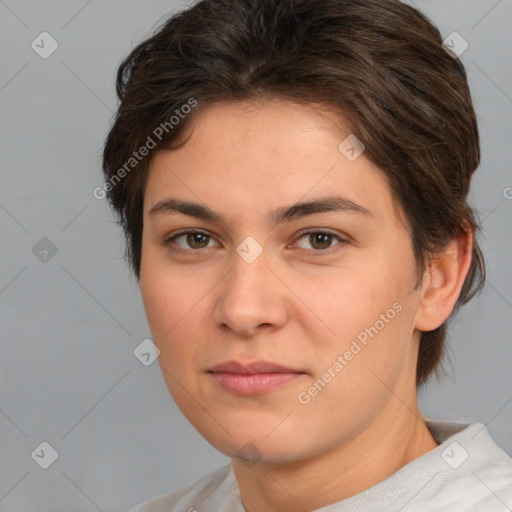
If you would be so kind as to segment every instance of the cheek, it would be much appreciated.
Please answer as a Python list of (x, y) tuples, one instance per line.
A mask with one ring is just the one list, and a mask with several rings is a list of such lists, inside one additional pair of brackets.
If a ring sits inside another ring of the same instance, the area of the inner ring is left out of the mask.
[(143, 303), (148, 323), (154, 342), (161, 351), (160, 362), (170, 369), (178, 369), (185, 360), (192, 358), (194, 353), (200, 350), (197, 346), (204, 337), (204, 331), (207, 327), (206, 318), (211, 318), (206, 310), (207, 304), (205, 298), (212, 285), (207, 276), (198, 275), (196, 270), (193, 277), (187, 274), (186, 269), (178, 272), (160, 257), (153, 256), (146, 254), (141, 265), (140, 285)]
[[(354, 337), (361, 331), (371, 326), (397, 302), (402, 303), (404, 299), (404, 293), (402, 284), (396, 281), (396, 278), (385, 273), (380, 269), (371, 270), (367, 268), (354, 269), (325, 280), (319, 285), (312, 283), (304, 283), (304, 293), (309, 295), (313, 303), (318, 305), (319, 314), (336, 334), (337, 338), (348, 339)], [(387, 316), (394, 316), (394, 309)]]
[(149, 262), (141, 264), (140, 286), (142, 298), (148, 323), (154, 338), (160, 339), (165, 329), (170, 329), (172, 325), (172, 318), (163, 312), (175, 311), (172, 307), (173, 295), (170, 291), (169, 283), (161, 276), (156, 267)]
[(140, 285), (142, 297), (149, 325), (154, 335), (160, 337), (183, 317), (200, 291), (200, 281), (195, 280), (192, 282), (187, 276), (186, 269), (176, 270), (165, 258), (159, 249), (154, 249), (150, 246), (146, 247), (143, 246), (140, 279)]
[(153, 340), (161, 352), (159, 359), (161, 364), (163, 359), (167, 359), (165, 354), (168, 348), (164, 340), (171, 338), (177, 327), (178, 323), (180, 310), (178, 296), (181, 300), (181, 303), (186, 302), (186, 289), (177, 294), (177, 290), (181, 290), (180, 283), (170, 279), (166, 274), (157, 259), (151, 257), (150, 251), (143, 251), (140, 276), (140, 288), (146, 316)]
[(205, 325), (201, 322), (194, 321), (200, 311), (201, 304), (197, 296), (197, 287), (190, 286), (190, 280), (185, 280), (176, 273), (171, 273), (154, 259), (147, 257), (145, 262), (141, 266), (140, 285), (144, 307), (153, 342), (160, 351), (158, 361), (162, 375), (169, 391), (180, 410), (188, 417), (197, 413), (192, 406), (189, 395), (185, 390), (193, 387), (188, 379), (193, 375), (189, 370), (193, 364), (195, 355), (199, 349), (197, 345), (201, 338), (197, 332), (197, 326)]
[[(409, 295), (410, 285), (408, 273), (403, 267), (401, 271), (385, 262), (378, 266), (363, 265), (357, 270), (353, 266), (350, 271), (316, 283), (303, 283), (302, 294), (308, 293), (314, 309), (320, 319), (329, 327), (329, 331), (323, 327), (318, 332), (327, 334), (315, 336), (314, 345), (317, 377), (330, 369), (336, 363), (338, 356), (343, 356), (343, 370), (339, 371), (336, 381), (341, 388), (334, 394), (339, 397), (369, 395), (375, 392), (375, 386), (379, 386), (378, 376), (385, 382), (394, 380), (404, 362), (410, 343), (414, 309), (413, 297)], [(330, 387), (333, 392), (338, 385)]]

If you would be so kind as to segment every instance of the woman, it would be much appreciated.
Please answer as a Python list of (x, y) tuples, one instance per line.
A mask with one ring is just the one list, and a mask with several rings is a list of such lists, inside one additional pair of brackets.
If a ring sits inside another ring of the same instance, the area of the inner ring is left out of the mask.
[(476, 237), (478, 226), (467, 198), (470, 181), (480, 159), (478, 128), (464, 69), (459, 59), (460, 36), (444, 44), (437, 29), (418, 11), (396, 0), (204, 0), (171, 17), (154, 35), (138, 46), (119, 67), (117, 86), (121, 106), (104, 148), (105, 190), (127, 236), (127, 257), (138, 281), (162, 373), (176, 405), (203, 437), (233, 461), (188, 487), (141, 504), (134, 512), (179, 511), (377, 511), (506, 510), (512, 507), (512, 459), (493, 442), (484, 425), (424, 419), (417, 405), (417, 391), (441, 364), (448, 319), (483, 287), (485, 265)]

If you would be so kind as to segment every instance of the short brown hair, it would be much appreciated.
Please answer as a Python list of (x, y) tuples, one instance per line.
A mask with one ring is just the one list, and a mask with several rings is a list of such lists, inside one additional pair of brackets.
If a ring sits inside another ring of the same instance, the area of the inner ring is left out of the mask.
[[(464, 68), (460, 60), (443, 49), (440, 32), (421, 12), (397, 0), (202, 0), (170, 18), (150, 37), (137, 46), (120, 65), (117, 76), (118, 112), (104, 146), (103, 165), (108, 200), (115, 210), (126, 237), (126, 257), (136, 278), (140, 280), (143, 198), (150, 157), (161, 147), (177, 147), (185, 126), (200, 109), (213, 103), (273, 98), (326, 106), (343, 120), (366, 147), (365, 154), (382, 172), (389, 184), (396, 202), (407, 217), (420, 282), (430, 257), (440, 251), (456, 234), (476, 233), (480, 229), (467, 199), (471, 178), (480, 161), (479, 132)], [(447, 326), (447, 321), (435, 330), (421, 333), (416, 382), (420, 387), (443, 360)], [(482, 289), (485, 278), (485, 266), (482, 254), (475, 236), (470, 268), (453, 313)], [(147, 157), (136, 162), (131, 172), (125, 165), (149, 139), (159, 125), (167, 127)], [(171, 126), (168, 120), (192, 98), (200, 106)]]

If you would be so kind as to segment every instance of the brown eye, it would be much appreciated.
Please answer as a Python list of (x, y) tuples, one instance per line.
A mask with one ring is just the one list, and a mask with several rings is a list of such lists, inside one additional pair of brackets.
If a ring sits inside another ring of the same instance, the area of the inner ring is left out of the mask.
[[(332, 249), (334, 251), (341, 248), (341, 247), (348, 242), (338, 235), (326, 230), (309, 230), (300, 234), (298, 241), (305, 239), (307, 244), (298, 243), (298, 246), (302, 249), (313, 249), (313, 251), (324, 253), (330, 253)], [(337, 239), (337, 243), (333, 244)]]
[[(187, 231), (183, 231), (167, 239), (165, 242), (166, 245), (177, 245), (180, 249), (187, 250), (196, 250), (203, 249), (208, 247), (208, 242), (213, 238), (209, 235), (200, 231), (189, 230)], [(177, 240), (181, 240), (182, 238), (185, 242), (178, 243)]]
[(205, 247), (204, 243), (209, 237), (206, 235), (202, 233), (194, 232), (196, 233), (190, 233), (186, 234), (186, 241), (189, 246), (193, 248), (203, 248)]
[(318, 249), (327, 249), (331, 245), (333, 237), (332, 235), (325, 233), (317, 233), (309, 235), (309, 241), (313, 247), (313, 248)]

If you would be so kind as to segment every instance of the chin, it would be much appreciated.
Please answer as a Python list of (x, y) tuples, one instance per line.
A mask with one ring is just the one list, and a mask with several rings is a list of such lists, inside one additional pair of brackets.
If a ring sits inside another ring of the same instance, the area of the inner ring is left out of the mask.
[(285, 464), (295, 462), (301, 458), (300, 453), (296, 452), (296, 444), (291, 442), (289, 446), (280, 439), (275, 442), (271, 442), (267, 439), (251, 441), (246, 439), (241, 439), (237, 444), (234, 440), (223, 442), (217, 444), (209, 443), (228, 457), (235, 459), (248, 466), (256, 465), (256, 463), (275, 464)]
[(223, 425), (229, 434), (220, 427), (212, 431), (210, 424), (205, 428), (194, 424), (194, 426), (210, 445), (228, 457), (238, 459), (245, 462), (248, 466), (256, 462), (265, 462), (271, 464), (283, 464), (295, 461), (302, 456), (298, 450), (297, 439), (284, 430), (282, 432), (274, 431), (275, 425), (271, 428), (263, 427), (258, 428), (253, 424), (241, 422), (237, 427), (227, 424)]

